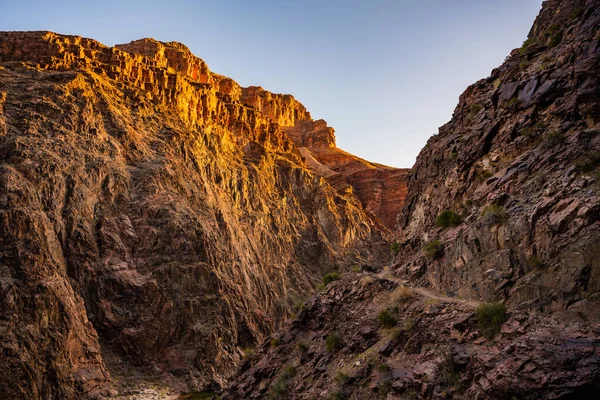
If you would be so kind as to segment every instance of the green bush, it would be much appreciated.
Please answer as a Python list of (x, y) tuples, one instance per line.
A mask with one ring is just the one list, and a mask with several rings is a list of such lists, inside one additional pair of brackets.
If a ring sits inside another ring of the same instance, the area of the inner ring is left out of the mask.
[(391, 244), (390, 249), (391, 253), (395, 256), (396, 255), (400, 252), (400, 244), (397, 242), (395, 242)]
[(532, 256), (527, 259), (526, 265), (531, 268), (538, 268), (543, 267), (544, 263), (539, 258), (535, 256)]
[(600, 164), (600, 151), (595, 151), (597, 152), (592, 152), (576, 160), (574, 164), (578, 171), (584, 173), (588, 173), (594, 171)]
[(303, 353), (306, 353), (308, 351), (309, 347), (306, 343), (302, 342), (298, 342), (297, 345), (298, 350)]
[(521, 103), (521, 101), (516, 97), (514, 97), (509, 100), (508, 100), (506, 104), (506, 108), (514, 108), (518, 107)]
[(273, 348), (278, 347), (280, 343), (278, 339), (274, 338), (272, 339), (271, 339), (270, 343), (270, 347)]
[(330, 283), (332, 282), (340, 279), (340, 277), (339, 273), (335, 272), (330, 272), (323, 277), (323, 285), (326, 286)]
[(544, 32), (545, 35), (548, 39), (548, 46), (551, 47), (555, 47), (561, 43), (563, 38), (563, 34), (561, 30), (560, 29), (560, 25), (554, 24), (553, 24)]
[(566, 137), (562, 132), (556, 131), (550, 131), (545, 137), (546, 143), (550, 146), (555, 146), (564, 143), (566, 139)]
[(506, 213), (503, 208), (497, 205), (491, 205), (483, 209), (482, 215), (482, 219), (485, 224), (489, 226), (497, 225), (501, 225), (507, 221), (508, 217)]
[(526, 70), (529, 66), (530, 65), (529, 61), (525, 60), (524, 60), (519, 63), (519, 69), (522, 71)]
[(457, 226), (462, 222), (460, 215), (450, 210), (446, 210), (441, 213), (437, 216), (436, 222), (437, 226), (444, 229)]
[(296, 368), (292, 366), (287, 366), (283, 371), (274, 383), (269, 393), (269, 399), (275, 400), (284, 398), (288, 391), (288, 385), (291, 380), (297, 373)]
[(358, 265), (354, 265), (351, 267), (351, 271), (354, 273), (361, 273), (363, 269)]
[(444, 244), (440, 242), (440, 241), (436, 239), (429, 242), (423, 247), (423, 251), (425, 255), (429, 258), (433, 260), (437, 260), (442, 258), (444, 254)]
[(500, 303), (483, 303), (476, 309), (476, 313), (478, 328), (483, 337), (489, 340), (493, 338), (500, 330), (503, 323), (508, 319), (506, 307)]
[(388, 310), (382, 310), (378, 315), (378, 320), (382, 327), (385, 328), (391, 328), (397, 325), (397, 321)]
[(527, 51), (530, 46), (535, 43), (535, 39), (533, 38), (528, 38), (528, 39), (524, 41), (520, 49), (519, 50), (520, 55), (524, 55)]
[(484, 108), (483, 105), (482, 105), (478, 103), (473, 103), (470, 105), (469, 112), (469, 117), (472, 118), (474, 117)]
[(326, 343), (326, 348), (328, 352), (333, 352), (340, 347), (341, 343), (341, 339), (339, 333), (335, 331), (334, 331), (327, 336), (325, 341)]

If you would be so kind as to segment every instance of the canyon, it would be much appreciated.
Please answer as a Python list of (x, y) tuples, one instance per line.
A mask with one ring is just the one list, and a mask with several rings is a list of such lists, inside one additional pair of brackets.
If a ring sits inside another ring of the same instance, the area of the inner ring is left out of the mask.
[[(367, 161), (337, 148), (334, 130), (323, 120), (316, 120), (294, 96), (272, 93), (259, 86), (242, 87), (230, 78), (214, 73), (183, 44), (146, 38), (110, 48), (92, 39), (49, 32), (0, 32), (0, 369), (0, 399), (305, 399), (594, 398), (600, 390), (600, 6), (599, 0), (546, 0), (522, 48), (513, 50), (502, 65), (463, 92), (451, 120), (429, 139), (412, 169), (398, 169)], [(484, 323), (490, 312), (495, 319), (493, 329)]]
[(211, 72), (204, 62), (179, 43), (161, 43), (149, 38), (110, 48), (90, 39), (47, 32), (0, 32), (1, 185), (1, 261), (0, 298), (1, 366), (8, 374), (0, 382), (0, 397), (56, 399), (107, 396), (116, 391), (111, 385), (109, 359), (156, 376), (183, 392), (223, 386), (247, 348), (251, 348), (280, 326), (296, 304), (310, 294), (326, 272), (348, 271), (353, 264), (377, 264), (388, 255), (390, 228), (406, 192), (403, 171), (373, 164), (336, 149), (333, 131), (324, 121), (313, 121), (304, 107), (291, 96), (271, 94), (258, 87), (242, 88), (230, 79)]

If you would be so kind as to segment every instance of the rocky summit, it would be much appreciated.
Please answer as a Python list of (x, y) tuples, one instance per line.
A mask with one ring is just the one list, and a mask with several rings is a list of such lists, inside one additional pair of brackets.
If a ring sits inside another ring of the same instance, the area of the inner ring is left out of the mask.
[(463, 92), (451, 121), (429, 140), (412, 169), (396, 169), (361, 159), (337, 148), (333, 128), (313, 117), (292, 95), (273, 94), (258, 86), (244, 88), (231, 79), (214, 73), (182, 43), (143, 39), (109, 48), (92, 39), (46, 32), (0, 32), (0, 370), (0, 399), (400, 399), (596, 399), (600, 390), (600, 0), (546, 0), (523, 46), (513, 51), (502, 66)]

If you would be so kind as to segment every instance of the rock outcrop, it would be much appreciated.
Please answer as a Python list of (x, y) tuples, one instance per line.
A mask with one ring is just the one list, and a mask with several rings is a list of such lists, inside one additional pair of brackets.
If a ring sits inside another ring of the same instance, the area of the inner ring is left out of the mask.
[[(308, 301), (294, 320), (270, 340), (265, 341), (256, 355), (243, 363), (239, 373), (222, 397), (227, 400), (240, 399), (431, 399), (467, 398), (472, 399), (593, 399), (600, 384), (600, 324), (594, 324), (573, 315), (566, 326), (551, 319), (520, 312), (513, 312), (493, 340), (487, 341), (479, 334), (474, 302), (433, 295), (427, 291), (399, 286), (396, 281), (366, 274), (350, 275), (329, 285), (326, 290)], [(385, 320), (381, 317), (383, 310), (390, 316)]]
[(306, 302), (296, 318), (271, 339), (264, 342), (257, 355), (244, 363), (224, 394), (224, 398), (357, 399), (371, 398), (392, 399), (509, 399), (593, 399), (600, 393), (600, 81), (600, 2), (596, 0), (547, 0), (523, 47), (514, 51), (490, 77), (475, 83), (461, 96), (452, 120), (430, 139), (408, 176), (408, 192), (392, 249), (397, 254), (390, 269), (379, 274), (348, 274)]
[[(409, 179), (409, 193), (397, 230), (399, 250), (395, 265), (402, 273), (449, 294), (470, 298), (507, 301), (511, 306), (552, 311), (576, 310), (597, 318), (600, 302), (600, 124), (600, 9), (598, 1), (550, 0), (544, 3), (543, 8), (522, 48), (513, 51), (504, 64), (493, 71), (491, 76), (469, 87), (461, 97), (451, 121), (440, 129), (439, 134), (431, 138), (419, 156)], [(446, 210), (458, 214), (463, 222), (444, 228), (436, 226), (436, 218)], [(429, 244), (429, 256), (420, 250)]]
[(286, 128), (310, 121), (307, 111), (290, 96), (272, 95), (258, 88), (241, 89), (233, 80), (214, 74), (182, 45), (145, 40), (111, 48), (89, 39), (46, 32), (0, 32), (0, 159), (0, 367), (0, 398), (15, 399), (76, 399), (106, 395), (110, 374), (102, 354), (107, 348), (115, 351), (123, 361), (185, 391), (220, 386), (235, 369), (244, 348), (251, 348), (283, 323), (294, 304), (311, 292), (324, 273), (387, 255), (386, 229), (365, 211), (352, 191), (337, 191), (324, 177), (311, 171)]
[(218, 92), (229, 96), (228, 100), (248, 106), (277, 123), (281, 128), (296, 145), (306, 160), (308, 168), (318, 175), (326, 177), (335, 188), (341, 191), (353, 190), (364, 206), (366, 210), (374, 215), (389, 229), (394, 229), (397, 216), (402, 208), (406, 194), (406, 175), (408, 170), (389, 167), (369, 162), (337, 148), (334, 131), (324, 120), (314, 121), (307, 109), (291, 95), (274, 94), (258, 86), (243, 88), (229, 78), (212, 73), (204, 62), (192, 54), (184, 45), (175, 42), (163, 43), (150, 39), (143, 39), (115, 47), (131, 53), (144, 55), (155, 62), (159, 67), (170, 69), (183, 75), (196, 82), (212, 85)]

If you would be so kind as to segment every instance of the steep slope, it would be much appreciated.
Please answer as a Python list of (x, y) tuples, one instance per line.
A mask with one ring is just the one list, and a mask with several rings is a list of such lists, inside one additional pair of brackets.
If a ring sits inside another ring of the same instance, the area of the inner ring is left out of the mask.
[(377, 217), (388, 229), (394, 229), (397, 217), (402, 208), (406, 194), (406, 169), (398, 169), (372, 163), (338, 149), (336, 145), (334, 130), (323, 120), (313, 120), (308, 110), (291, 95), (274, 94), (258, 86), (243, 88), (229, 78), (211, 72), (203, 61), (193, 55), (184, 45), (175, 42), (163, 43), (150, 39), (143, 39), (115, 47), (131, 53), (141, 54), (155, 61), (159, 66), (169, 68), (197, 82), (212, 85), (217, 91), (226, 95), (231, 102), (238, 102), (254, 109), (278, 124), (297, 146), (311, 171), (328, 179), (333, 187), (341, 191), (353, 190), (363, 204), (365, 209)]
[(305, 303), (299, 315), (243, 365), (225, 392), (223, 398), (322, 399), (446, 399), (450, 398), (497, 399), (593, 399), (600, 393), (600, 134), (600, 2), (596, 0), (547, 0), (523, 47), (512, 52), (504, 64), (485, 79), (466, 89), (452, 118), (425, 146), (409, 176), (406, 202), (397, 227), (396, 257), (390, 270), (376, 276), (369, 274), (348, 274)]
[[(505, 63), (489, 77), (469, 87), (461, 97), (451, 121), (440, 129), (439, 135), (432, 137), (419, 156), (409, 180), (409, 194), (397, 231), (401, 247), (396, 266), (403, 272), (448, 293), (473, 298), (507, 300), (511, 305), (552, 310), (577, 310), (587, 314), (597, 314), (600, 309), (600, 197), (598, 167), (600, 163), (600, 32), (600, 9), (598, 1), (552, 1), (546, 1), (523, 47), (512, 52)], [(437, 228), (436, 219), (445, 209), (461, 215), (462, 223), (447, 229)], [(428, 257), (419, 250), (433, 240), (443, 251)]]
[[(313, 289), (325, 272), (358, 262), (372, 262), (386, 252), (385, 229), (365, 212), (360, 202), (351, 192), (338, 192), (322, 177), (309, 170), (296, 146), (279, 125), (281, 120), (240, 103), (239, 85), (212, 72), (180, 44), (163, 44), (148, 40), (111, 49), (93, 40), (44, 32), (0, 32), (0, 289), (0, 368), (5, 372), (0, 381), (0, 398), (79, 399), (106, 393), (110, 376), (101, 354), (110, 347), (130, 366), (138, 366), (185, 391), (221, 385), (234, 370), (244, 348), (253, 346), (282, 324), (294, 304)], [(138, 44), (157, 47), (159, 52), (138, 51)]]

